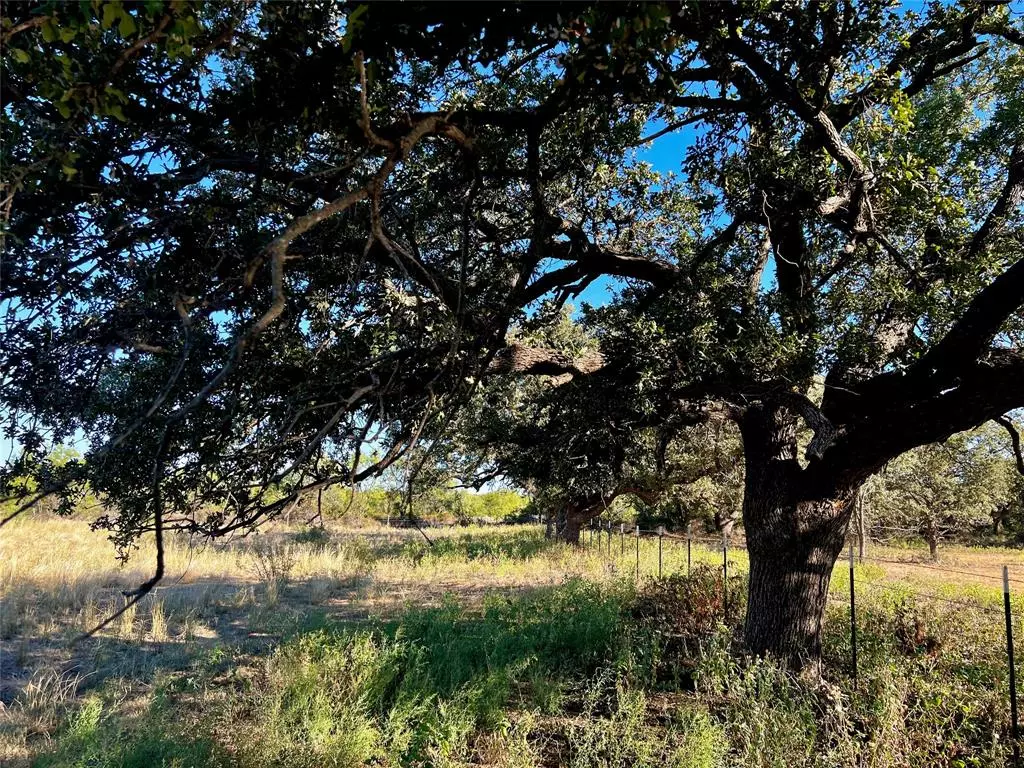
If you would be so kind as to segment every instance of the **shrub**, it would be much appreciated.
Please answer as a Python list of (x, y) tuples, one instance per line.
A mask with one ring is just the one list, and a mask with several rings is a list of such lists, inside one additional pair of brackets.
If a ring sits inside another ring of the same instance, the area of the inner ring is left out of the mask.
[(728, 600), (724, 590), (721, 570), (705, 565), (697, 565), (689, 575), (678, 574), (645, 583), (632, 607), (631, 614), (638, 628), (651, 634), (648, 648), (653, 657), (649, 663), (656, 681), (673, 680), (677, 686), (692, 689), (697, 662), (714, 638), (725, 629), (736, 626), (743, 617), (745, 593), (744, 579), (738, 576), (730, 576)]

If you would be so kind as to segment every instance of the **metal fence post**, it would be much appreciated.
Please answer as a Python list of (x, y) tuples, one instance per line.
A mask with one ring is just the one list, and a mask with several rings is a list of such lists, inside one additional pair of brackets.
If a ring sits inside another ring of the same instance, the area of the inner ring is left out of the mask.
[(624, 554), (624, 539), (625, 523), (620, 523), (620, 556)]
[(689, 523), (687, 529), (687, 576), (691, 576), (691, 562), (692, 528), (692, 523)]
[(850, 592), (850, 616), (851, 638), (852, 669), (854, 689), (856, 690), (857, 686), (858, 673), (857, 650), (857, 628), (856, 623), (855, 600), (854, 559), (854, 550), (852, 542), (849, 546), (849, 570)]
[(658, 578), (661, 579), (663, 570), (662, 564), (663, 554), (663, 538), (665, 530), (664, 526), (659, 526), (658, 531)]
[(612, 526), (612, 522), (608, 520), (607, 529), (608, 537), (607, 550), (607, 554), (610, 560), (612, 554), (612, 541), (613, 537)]
[(728, 615), (728, 600), (729, 596), (728, 589), (728, 542), (727, 535), (723, 532), (722, 544), (723, 560), (723, 603), (724, 617), (727, 621)]
[(1003, 590), (1007, 648), (1009, 672), (1012, 751), (1015, 766), (1020, 766), (1020, 751), (1018, 727), (1018, 716), (1015, 667), (1015, 658), (1013, 642), (1011, 606), (1009, 584), (1008, 566), (1003, 565)]
[(640, 529), (638, 525), (635, 527), (636, 549), (636, 580), (639, 581), (640, 573)]

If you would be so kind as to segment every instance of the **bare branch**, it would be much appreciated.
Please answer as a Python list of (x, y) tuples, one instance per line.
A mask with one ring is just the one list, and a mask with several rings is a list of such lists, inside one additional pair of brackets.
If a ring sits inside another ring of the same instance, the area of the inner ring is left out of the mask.
[(110, 70), (107, 78), (108, 82), (113, 79), (129, 60), (137, 54), (142, 48), (164, 36), (164, 30), (172, 20), (171, 14), (165, 14), (161, 19), (156, 28), (148, 35), (141, 38), (124, 50)]
[(1016, 427), (1011, 419), (1007, 416), (1003, 415), (993, 419), (994, 422), (1002, 426), (1009, 434), (1018, 472), (1024, 476), (1024, 452), (1022, 452), (1021, 437)]
[(958, 319), (942, 339), (931, 348), (914, 366), (919, 375), (929, 375), (933, 371), (951, 371), (966, 362), (977, 360), (988, 348), (989, 344), (1009, 317), (1024, 305), (1024, 258), (1020, 258), (987, 286), (978, 292)]
[(997, 200), (985, 221), (972, 238), (968, 251), (968, 258), (976, 256), (1003, 227), (1006, 217), (1024, 203), (1024, 144), (1018, 143), (1012, 148), (1007, 171), (1007, 180)]
[(0, 38), (0, 42), (6, 45), (12, 37), (20, 33), (36, 27), (40, 27), (53, 18), (51, 15), (34, 17), (19, 23), (13, 26)]

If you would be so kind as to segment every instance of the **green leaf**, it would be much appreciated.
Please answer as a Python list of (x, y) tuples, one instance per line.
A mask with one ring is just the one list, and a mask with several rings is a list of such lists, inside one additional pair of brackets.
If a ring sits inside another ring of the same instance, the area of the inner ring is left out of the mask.
[(53, 42), (57, 39), (58, 35), (56, 26), (53, 24), (52, 19), (47, 19), (42, 25), (41, 30), (44, 41), (48, 43)]
[(19, 63), (28, 63), (31, 58), (28, 52), (24, 50), (15, 48), (11, 48), (9, 51), (12, 57)]
[(190, 15), (182, 18), (182, 34), (185, 39), (192, 37), (201, 33), (202, 29), (195, 16)]
[(102, 19), (101, 24), (104, 29), (110, 29), (118, 18), (122, 11), (121, 6), (119, 2), (109, 2), (104, 4), (102, 14)]
[(62, 117), (66, 119), (70, 117), (72, 113), (72, 109), (66, 102), (60, 101), (55, 104), (56, 108)]
[(72, 27), (63, 27), (59, 29), (59, 36), (61, 41), (66, 43), (69, 42), (75, 38), (77, 34), (77, 30)]
[(66, 177), (70, 180), (78, 173), (77, 169), (71, 166), (67, 165), (63, 165), (62, 170)]
[(121, 19), (118, 28), (120, 35), (126, 38), (131, 36), (137, 31), (137, 27), (133, 18), (127, 11), (122, 10)]

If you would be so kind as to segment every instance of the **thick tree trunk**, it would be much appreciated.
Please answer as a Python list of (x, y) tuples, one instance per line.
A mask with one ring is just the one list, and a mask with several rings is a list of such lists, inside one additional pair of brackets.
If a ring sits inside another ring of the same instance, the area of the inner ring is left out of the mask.
[(567, 513), (563, 524), (560, 529), (558, 538), (562, 541), (575, 545), (580, 544), (580, 536), (583, 520)]
[(858, 486), (810, 488), (808, 475), (796, 459), (796, 423), (782, 411), (752, 407), (742, 421), (746, 468), (743, 518), (750, 559), (748, 604), (744, 630), (745, 643), (751, 652), (777, 657), (795, 669), (816, 671), (820, 660), (821, 628), (832, 570), (843, 545), (856, 500)]
[(717, 510), (714, 514), (714, 523), (717, 531), (721, 534), (731, 538), (736, 521), (732, 513), (728, 511)]
[(938, 560), (938, 536), (933, 531), (929, 530), (926, 533), (925, 537), (929, 547), (930, 558), (933, 562)]
[(559, 531), (559, 539), (568, 543), (576, 545), (580, 544), (580, 537), (582, 528), (596, 518), (607, 503), (615, 498), (615, 494), (608, 497), (583, 497), (567, 505), (562, 513), (564, 522)]
[(760, 526), (747, 530), (750, 564), (747, 611), (744, 629), (745, 642), (749, 650), (759, 654), (768, 654), (784, 660), (792, 667), (801, 669), (818, 664), (821, 650), (821, 629), (833, 567), (843, 547), (844, 535), (839, 528), (828, 525), (818, 529), (797, 530), (791, 523), (816, 517), (833, 518), (836, 500), (823, 501), (776, 505), (772, 512), (782, 528), (789, 528), (782, 534), (779, 529), (766, 531)]

